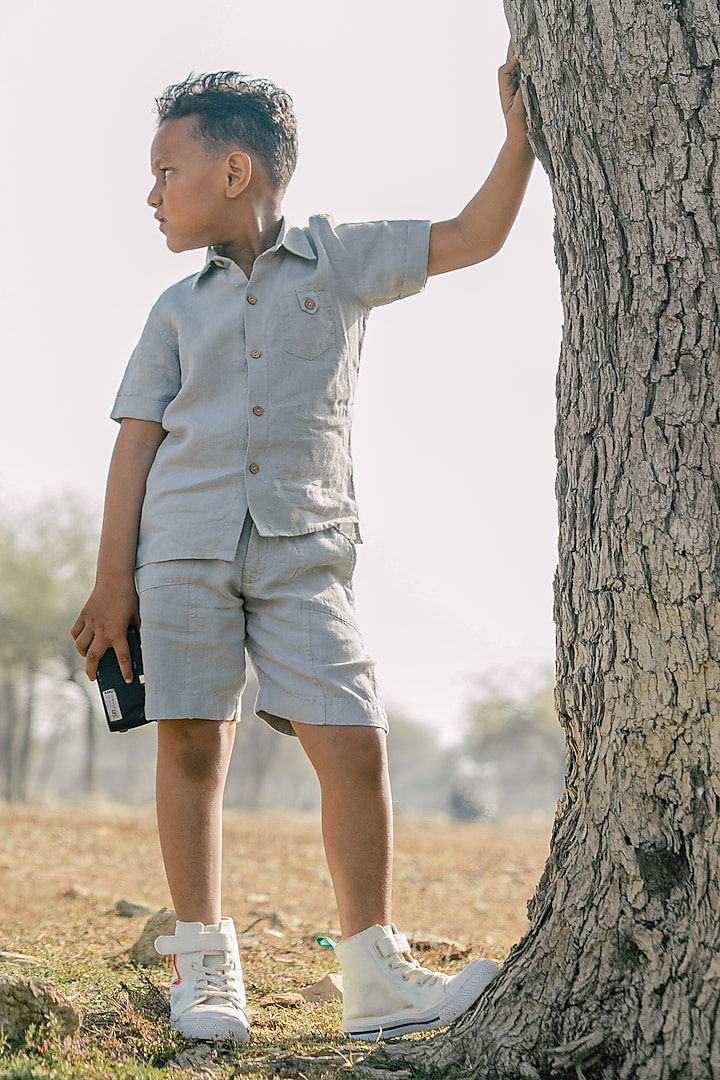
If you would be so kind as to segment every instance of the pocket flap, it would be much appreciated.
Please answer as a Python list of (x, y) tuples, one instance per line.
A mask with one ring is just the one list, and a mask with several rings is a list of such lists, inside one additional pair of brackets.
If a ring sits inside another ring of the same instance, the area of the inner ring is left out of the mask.
[(319, 299), (317, 293), (313, 290), (298, 290), (297, 295), (298, 301), (303, 312), (310, 315), (316, 315), (319, 308)]

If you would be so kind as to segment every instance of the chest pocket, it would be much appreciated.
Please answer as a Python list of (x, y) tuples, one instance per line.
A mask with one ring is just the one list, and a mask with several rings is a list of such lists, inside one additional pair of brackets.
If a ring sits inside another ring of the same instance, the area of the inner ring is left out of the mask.
[(336, 341), (336, 329), (334, 313), (328, 292), (322, 289), (307, 289), (299, 289), (280, 299), (280, 313), (283, 323), (283, 343), (285, 351), (292, 356), (308, 360), (317, 359), (334, 346)]

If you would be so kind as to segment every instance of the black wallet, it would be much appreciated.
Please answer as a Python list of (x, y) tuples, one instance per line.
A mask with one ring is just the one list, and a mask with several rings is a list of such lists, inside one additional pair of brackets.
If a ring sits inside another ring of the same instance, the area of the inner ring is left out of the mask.
[(133, 674), (133, 683), (126, 683), (121, 672), (114, 649), (110, 648), (105, 652), (98, 665), (96, 677), (109, 730), (123, 732), (149, 723), (145, 713), (145, 682), (139, 631), (134, 625), (128, 628), (128, 638)]

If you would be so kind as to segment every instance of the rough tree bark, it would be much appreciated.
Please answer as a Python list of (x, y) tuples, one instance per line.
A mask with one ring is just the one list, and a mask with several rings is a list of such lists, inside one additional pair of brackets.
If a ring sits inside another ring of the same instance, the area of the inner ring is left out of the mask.
[(529, 909), (530, 929), (476, 1009), (449, 1032), (402, 1054), (430, 1067), (465, 1066), (474, 1078), (557, 1077), (617, 1080), (715, 1080), (720, 1077), (720, 371), (718, 224), (720, 217), (720, 11), (716, 0), (506, 0), (506, 11), (523, 69), (534, 144), (552, 185), (556, 214), (556, 245), (564, 309), (564, 331), (558, 376), (557, 485), (560, 525), (556, 597), (558, 711), (567, 736), (567, 782), (554, 826), (550, 858)]

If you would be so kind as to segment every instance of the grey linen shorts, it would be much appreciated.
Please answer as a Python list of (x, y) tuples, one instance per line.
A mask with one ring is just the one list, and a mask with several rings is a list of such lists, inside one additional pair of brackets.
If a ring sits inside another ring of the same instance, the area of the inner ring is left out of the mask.
[(352, 579), (356, 558), (355, 543), (335, 527), (295, 537), (261, 537), (247, 517), (234, 561), (208, 560), (178, 560), (142, 565), (137, 571), (146, 689), (146, 710), (149, 719), (198, 718), (224, 721), (238, 716), (238, 700), (246, 682), (246, 652), (259, 678), (256, 714), (282, 733), (293, 734), (290, 721), (312, 724), (375, 726), (387, 730), (387, 719), (377, 693), (373, 661), (366, 655), (354, 612)]

